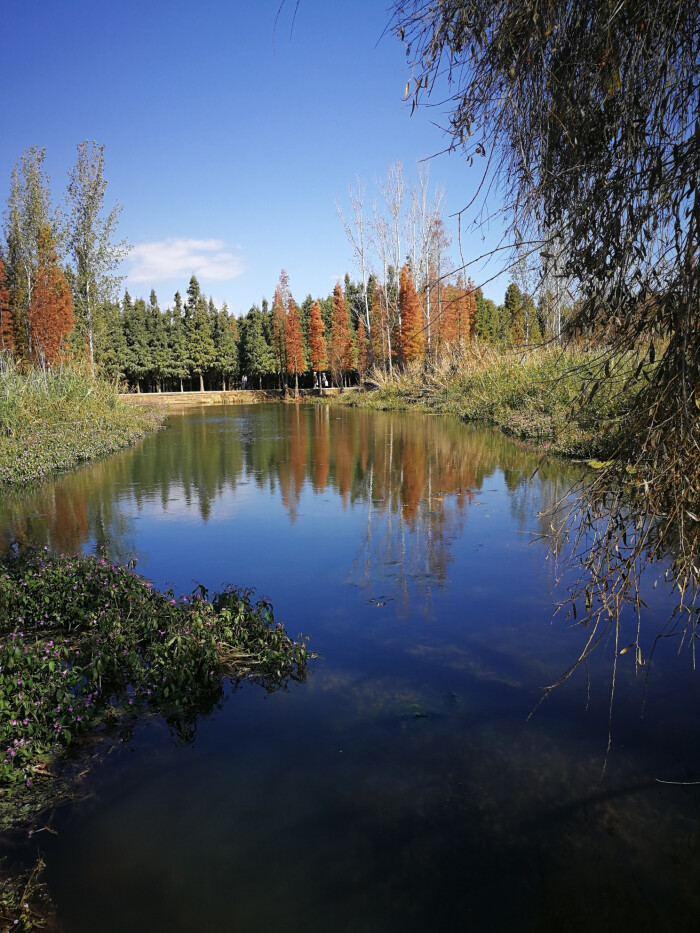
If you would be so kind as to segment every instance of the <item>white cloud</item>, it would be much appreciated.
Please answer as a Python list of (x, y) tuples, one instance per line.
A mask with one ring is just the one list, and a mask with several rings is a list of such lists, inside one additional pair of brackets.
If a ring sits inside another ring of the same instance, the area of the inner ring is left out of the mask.
[(129, 255), (131, 266), (128, 277), (131, 283), (153, 282), (165, 279), (188, 279), (194, 273), (200, 281), (224, 281), (236, 278), (244, 272), (244, 263), (241, 257), (224, 250), (224, 241), (216, 239), (201, 239), (169, 238), (165, 240), (145, 243), (134, 246)]

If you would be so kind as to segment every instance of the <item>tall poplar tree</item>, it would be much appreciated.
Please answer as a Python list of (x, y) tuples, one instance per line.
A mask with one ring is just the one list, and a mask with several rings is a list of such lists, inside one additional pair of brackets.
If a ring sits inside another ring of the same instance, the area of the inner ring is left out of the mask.
[[(369, 266), (367, 251), (367, 244), (368, 224), (364, 214), (364, 203), (366, 187), (364, 180), (357, 177), (357, 192), (349, 187), (349, 193), (353, 214), (353, 219), (352, 223), (345, 220), (339, 204), (337, 208), (347, 236), (352, 247), (361, 273), (361, 287), (359, 291), (361, 298), (361, 303), (355, 309), (358, 321), (363, 320), (366, 334), (371, 331), (371, 317), (372, 301), (368, 288)], [(369, 345), (370, 363), (373, 364), (372, 349)]]
[(55, 228), (55, 220), (50, 203), (49, 180), (43, 168), (45, 149), (33, 147), (24, 152), (20, 164), (12, 168), (5, 226), (7, 249), (5, 268), (11, 313), (15, 323), (15, 341), (19, 340), (21, 345), (15, 349), (29, 356), (30, 342), (28, 311), (32, 300), (39, 260), (39, 243), (41, 231), (47, 226)]
[(78, 154), (75, 166), (69, 170), (69, 182), (67, 191), (68, 223), (68, 244), (75, 263), (75, 289), (78, 314), (86, 335), (91, 368), (94, 373), (94, 351), (96, 320), (101, 304), (112, 297), (121, 279), (115, 274), (118, 265), (129, 249), (125, 241), (113, 242), (121, 207), (117, 202), (109, 213), (105, 214), (104, 202), (107, 183), (104, 177), (104, 147), (93, 142), (90, 149), (87, 140), (78, 144)]

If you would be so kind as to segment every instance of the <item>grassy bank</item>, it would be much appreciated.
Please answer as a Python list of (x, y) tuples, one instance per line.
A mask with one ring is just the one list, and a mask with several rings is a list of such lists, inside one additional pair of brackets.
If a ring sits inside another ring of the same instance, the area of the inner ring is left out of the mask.
[(371, 381), (372, 390), (347, 394), (340, 399), (343, 404), (383, 410), (415, 410), (456, 415), (464, 420), (492, 424), (511, 436), (534, 443), (539, 447), (561, 455), (584, 458), (606, 458), (612, 449), (617, 425), (624, 417), (639, 386), (639, 373), (635, 379), (636, 360), (625, 358), (607, 364), (607, 378), (601, 379), (596, 375), (602, 366), (599, 355), (575, 349), (539, 349), (526, 352), (503, 352), (471, 346), (462, 353), (453, 353), (432, 366), (413, 367), (392, 376), (376, 374)]
[(21, 371), (15, 364), (0, 357), (0, 485), (18, 486), (40, 481), (53, 474), (71, 469), (83, 463), (95, 460), (129, 446), (161, 425), (166, 415), (150, 408), (131, 406), (121, 403), (115, 388), (76, 369), (61, 369), (48, 373), (37, 370)]

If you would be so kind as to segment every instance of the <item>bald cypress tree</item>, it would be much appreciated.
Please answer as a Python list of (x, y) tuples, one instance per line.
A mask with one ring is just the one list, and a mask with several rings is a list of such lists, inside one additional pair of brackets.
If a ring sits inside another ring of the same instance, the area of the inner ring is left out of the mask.
[(301, 326), (299, 311), (291, 295), (289, 295), (285, 323), (285, 352), (287, 373), (294, 374), (295, 384), (295, 394), (298, 395), (299, 387), (299, 373), (305, 372), (306, 368), (305, 350)]
[(46, 223), (40, 231), (38, 239), (37, 265), (31, 301), (27, 310), (27, 329), (29, 349), (29, 358), (35, 363), (42, 366), (51, 366), (57, 359), (74, 325), (74, 315), (71, 291), (65, 276), (59, 265), (52, 235), (49, 227)]
[[(272, 329), (272, 344), (274, 349), (276, 370), (278, 374), (278, 388), (281, 389), (287, 368), (286, 343), (286, 319), (289, 300), (289, 277), (283, 268), (276, 286), (273, 300), (271, 321)], [(286, 392), (286, 379), (284, 383)]]
[(336, 384), (342, 389), (344, 385), (346, 368), (351, 347), (351, 340), (349, 318), (349, 314), (340, 283), (335, 286), (333, 293), (330, 343), (329, 352), (329, 364)]
[(400, 318), (399, 349), (401, 366), (404, 366), (421, 358), (425, 348), (425, 338), (422, 320), (422, 311), (410, 270), (408, 266), (404, 265), (401, 270), (400, 277), (398, 303)]
[(371, 366), (371, 346), (367, 334), (363, 317), (358, 319), (358, 326), (356, 334), (356, 347), (357, 361), (356, 365), (360, 382), (362, 383)]
[(318, 301), (314, 301), (311, 307), (309, 323), (309, 346), (311, 367), (317, 375), (317, 377), (320, 387), (321, 373), (328, 365), (327, 358), (327, 348), (325, 336), (325, 329), (321, 314), (320, 306)]
[(6, 282), (4, 261), (0, 255), (0, 353), (4, 353), (13, 354), (15, 349), (14, 326), (14, 322), (9, 301), (9, 289)]

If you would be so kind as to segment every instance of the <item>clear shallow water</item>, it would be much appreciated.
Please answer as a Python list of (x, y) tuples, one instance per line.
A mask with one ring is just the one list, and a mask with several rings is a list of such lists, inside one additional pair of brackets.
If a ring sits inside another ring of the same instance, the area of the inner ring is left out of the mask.
[[(52, 823), (60, 835), (36, 837), (48, 863), (47, 878), (66, 931), (321, 930), (345, 931), (547, 929), (696, 929), (700, 788), (658, 784), (656, 778), (692, 782), (700, 770), (697, 717), (698, 683), (688, 655), (665, 643), (652, 672), (642, 719), (643, 684), (628, 655), (620, 659), (609, 764), (601, 782), (608, 729), (610, 648), (605, 646), (591, 664), (591, 700), (582, 670), (527, 719), (543, 688), (565, 670), (583, 645), (584, 631), (551, 614), (558, 595), (548, 548), (531, 535), (547, 526), (537, 514), (560, 497), (576, 475), (571, 466), (544, 466), (499, 435), (445, 419), (280, 406), (213, 408), (170, 418), (167, 429), (135, 449), (0, 505), (0, 521), (8, 536), (33, 540), (66, 551), (106, 544), (123, 557), (138, 555), (138, 569), (160, 585), (187, 592), (200, 582), (214, 589), (229, 580), (269, 596), (291, 633), (307, 632), (319, 657), (306, 683), (269, 695), (250, 685), (228, 693), (219, 709), (199, 720), (193, 742), (179, 742), (162, 722), (144, 723), (83, 780), (84, 799), (58, 812)], [(666, 615), (662, 588), (649, 592), (648, 644)]]

